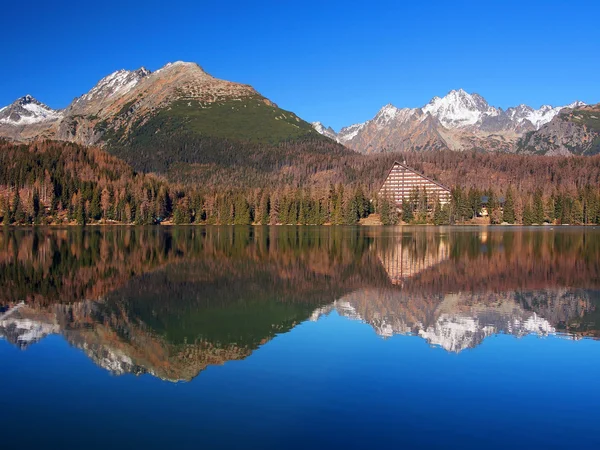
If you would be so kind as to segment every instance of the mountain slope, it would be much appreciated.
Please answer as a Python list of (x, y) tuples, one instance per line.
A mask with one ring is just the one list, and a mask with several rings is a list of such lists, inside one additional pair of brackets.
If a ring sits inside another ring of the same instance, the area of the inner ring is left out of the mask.
[(302, 146), (302, 153), (322, 153), (323, 149), (315, 150), (317, 146), (333, 146), (332, 153), (350, 153), (314, 130), (312, 126), (291, 112), (281, 109), (250, 86), (214, 78), (195, 63), (177, 62), (165, 66), (153, 73), (144, 68), (133, 71), (120, 70), (102, 79), (86, 94), (76, 99), (64, 110), (34, 128), (11, 126), (11, 133), (0, 130), (0, 134), (18, 140), (27, 140), (40, 137), (70, 141), (88, 145), (101, 145), (133, 166), (137, 170), (168, 173), (176, 165), (178, 173), (195, 165), (195, 170), (205, 170), (197, 165), (211, 165), (211, 169), (235, 165), (252, 165), (265, 170), (292, 163), (294, 159), (305, 155), (280, 150), (282, 145), (288, 146), (292, 143), (315, 143)]
[(592, 155), (600, 153), (600, 104), (588, 106), (577, 105), (574, 109), (567, 109), (562, 111), (549, 122), (537, 130), (526, 134), (518, 141), (517, 150), (522, 153), (526, 153), (550, 155)]

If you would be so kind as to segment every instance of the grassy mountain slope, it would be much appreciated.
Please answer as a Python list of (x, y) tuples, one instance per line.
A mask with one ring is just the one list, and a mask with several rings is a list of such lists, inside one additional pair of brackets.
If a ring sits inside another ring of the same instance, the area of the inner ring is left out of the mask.
[[(302, 147), (303, 153), (319, 153), (318, 147), (325, 145), (338, 148), (336, 153), (350, 153), (313, 130), (312, 126), (295, 115), (278, 107), (262, 97), (257, 96), (207, 103), (196, 100), (178, 100), (149, 117), (142, 117), (132, 124), (117, 116), (113, 121), (124, 124), (116, 129), (109, 128), (104, 136), (107, 150), (132, 165), (135, 169), (148, 172), (169, 172), (173, 165), (178, 165), (178, 170), (187, 170), (182, 164), (209, 164), (217, 166), (256, 167), (265, 170), (271, 170), (274, 165), (283, 165), (294, 162), (280, 158), (285, 152), (281, 151), (282, 144), (313, 143)], [(295, 154), (294, 161), (304, 154)], [(100, 128), (107, 125), (99, 124)]]

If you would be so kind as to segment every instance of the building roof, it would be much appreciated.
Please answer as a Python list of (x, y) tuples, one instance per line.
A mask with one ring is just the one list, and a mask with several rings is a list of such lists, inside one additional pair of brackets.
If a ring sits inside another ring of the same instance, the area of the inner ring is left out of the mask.
[(392, 171), (396, 165), (400, 166), (409, 171), (423, 178), (445, 190), (451, 193), (451, 189), (432, 179), (422, 174), (411, 168), (405, 164), (395, 161), (390, 169), (387, 174), (382, 184), (381, 189), (390, 175)]

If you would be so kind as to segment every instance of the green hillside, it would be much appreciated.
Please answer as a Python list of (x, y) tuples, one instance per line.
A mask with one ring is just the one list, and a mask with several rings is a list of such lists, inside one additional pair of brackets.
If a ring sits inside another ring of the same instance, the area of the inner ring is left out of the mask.
[[(330, 144), (336, 146), (332, 141), (316, 132), (309, 123), (304, 121), (291, 112), (283, 110), (260, 96), (237, 100), (231, 100), (215, 103), (206, 103), (196, 100), (178, 100), (149, 118), (143, 118), (127, 127), (126, 110), (112, 123), (122, 123), (120, 127), (112, 129), (104, 123), (98, 126), (107, 129), (104, 139), (110, 152), (131, 164), (136, 170), (167, 173), (173, 165), (178, 165), (181, 171), (181, 164), (207, 164), (228, 167), (234, 165), (238, 167), (255, 166), (269, 170), (274, 165), (286, 164), (294, 161), (282, 160), (279, 148), (283, 145), (293, 145), (297, 143), (315, 143), (314, 148)], [(303, 150), (312, 153), (311, 146), (304, 145)]]

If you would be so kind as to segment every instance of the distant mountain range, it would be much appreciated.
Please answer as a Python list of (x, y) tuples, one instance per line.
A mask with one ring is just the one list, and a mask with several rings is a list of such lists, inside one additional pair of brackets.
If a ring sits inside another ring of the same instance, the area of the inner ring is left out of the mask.
[[(592, 154), (599, 152), (598, 142), (594, 142), (600, 135), (600, 127), (597, 123), (578, 121), (573, 119), (582, 115), (595, 121), (593, 113), (599, 106), (593, 107), (579, 101), (564, 106), (554, 107), (546, 105), (536, 109), (524, 104), (504, 110), (489, 105), (485, 99), (477, 94), (470, 94), (460, 89), (451, 91), (443, 98), (435, 97), (426, 105), (420, 108), (398, 108), (390, 104), (384, 106), (372, 120), (342, 128), (339, 133), (319, 122), (314, 122), (313, 127), (322, 134), (360, 153), (436, 150), (446, 149), (455, 150), (475, 150), (553, 154)], [(556, 125), (565, 122), (569, 124), (566, 128)]]
[[(470, 94), (461, 89), (451, 91), (444, 97), (435, 97), (422, 108), (398, 108), (390, 104), (386, 105), (369, 121), (344, 127), (338, 133), (319, 122), (309, 124), (294, 113), (282, 109), (248, 85), (218, 79), (208, 74), (198, 64), (178, 61), (153, 72), (143, 68), (132, 71), (120, 70), (103, 78), (88, 92), (77, 98), (65, 109), (55, 110), (29, 95), (19, 98), (13, 103), (0, 109), (0, 136), (19, 141), (47, 138), (101, 146), (129, 163), (137, 170), (168, 173), (175, 166), (180, 173), (201, 165), (218, 169), (251, 165), (253, 171), (264, 171), (268, 163), (278, 168), (295, 160), (317, 154), (347, 155), (351, 154), (335, 142), (359, 153), (444, 150), (472, 150), (531, 153), (552, 155), (593, 154), (600, 152), (600, 106), (588, 106), (578, 101), (559, 107), (545, 105), (538, 109), (525, 105), (502, 109), (491, 106), (479, 94)], [(290, 150), (289, 145), (298, 143), (311, 143), (299, 149)], [(282, 145), (288, 150), (281, 155)]]

